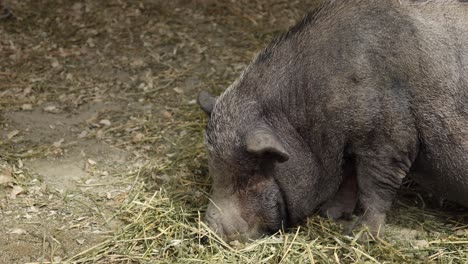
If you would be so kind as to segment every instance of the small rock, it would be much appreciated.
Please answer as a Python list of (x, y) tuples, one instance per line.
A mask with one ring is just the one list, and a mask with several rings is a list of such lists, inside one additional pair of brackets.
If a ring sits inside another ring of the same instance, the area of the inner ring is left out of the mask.
[(99, 123), (105, 125), (106, 126), (110, 126), (111, 124), (111, 122), (109, 120), (105, 119), (102, 120), (101, 119)]

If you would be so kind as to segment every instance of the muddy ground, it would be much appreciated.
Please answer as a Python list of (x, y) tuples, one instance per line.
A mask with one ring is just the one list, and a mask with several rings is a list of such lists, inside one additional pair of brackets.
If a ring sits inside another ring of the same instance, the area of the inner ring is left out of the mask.
[[(168, 182), (183, 185), (184, 194), (196, 198), (194, 204), (202, 210), (209, 187), (201, 137), (204, 117), (195, 104), (196, 94), (203, 89), (218, 94), (234, 80), (258, 50), (274, 35), (292, 25), (313, 3), (306, 1), (243, 1), (189, 0), (167, 1), (152, 0), (126, 1), (11, 0), (6, 2), (14, 16), (0, 22), (0, 263), (61, 262), (107, 239), (120, 230), (129, 221), (119, 213), (131, 190), (140, 183), (144, 183), (144, 191), (150, 194)], [(410, 230), (405, 234), (416, 243), (416, 247), (428, 247), (428, 241), (419, 237), (418, 231)], [(180, 179), (168, 173), (167, 166), (182, 166)], [(454, 224), (458, 237), (466, 237), (466, 226)], [(154, 169), (142, 176), (138, 172), (149, 163)], [(421, 204), (416, 196), (414, 204)]]

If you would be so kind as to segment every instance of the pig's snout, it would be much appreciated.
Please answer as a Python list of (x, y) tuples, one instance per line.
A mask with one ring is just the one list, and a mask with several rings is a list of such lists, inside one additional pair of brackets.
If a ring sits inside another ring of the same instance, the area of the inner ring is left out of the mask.
[(258, 238), (261, 234), (256, 226), (257, 225), (250, 226), (243, 218), (240, 209), (235, 201), (230, 200), (230, 201), (216, 203), (210, 202), (205, 215), (204, 221), (212, 231), (213, 231), (221, 238), (226, 241), (232, 241), (236, 240), (241, 241)]

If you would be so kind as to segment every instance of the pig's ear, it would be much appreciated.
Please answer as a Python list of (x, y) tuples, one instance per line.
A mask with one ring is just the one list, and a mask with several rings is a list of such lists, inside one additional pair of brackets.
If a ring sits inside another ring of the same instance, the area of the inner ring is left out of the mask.
[(210, 116), (216, 101), (216, 97), (212, 96), (212, 95), (205, 91), (201, 91), (198, 96), (197, 99), (197, 101), (201, 109), (209, 116)]
[(264, 129), (260, 129), (255, 131), (250, 132), (246, 137), (246, 146), (248, 152), (260, 157), (265, 157), (269, 155), (277, 161), (281, 163), (286, 161), (289, 159), (289, 155), (280, 142), (274, 134)]

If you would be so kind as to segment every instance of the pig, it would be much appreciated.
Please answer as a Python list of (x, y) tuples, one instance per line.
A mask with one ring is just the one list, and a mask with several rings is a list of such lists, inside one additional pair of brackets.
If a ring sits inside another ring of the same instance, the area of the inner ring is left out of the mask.
[(357, 207), (361, 209), (354, 230), (368, 229), (367, 235), (359, 238), (365, 240), (383, 236), (386, 215), (403, 180), (407, 175), (433, 194), (468, 207), (468, 2), (459, 0), (436, 1), (382, 0), (337, 0), (324, 2), (308, 14), (304, 19), (267, 45), (245, 69), (239, 78), (219, 96), (215, 97), (204, 91), (198, 94), (198, 104), (208, 116), (204, 137), (208, 158), (209, 173), (213, 181), (211, 198), (205, 216), (206, 224), (224, 240), (248, 241), (284, 228), (296, 226), (315, 213), (334, 219), (350, 217)]

